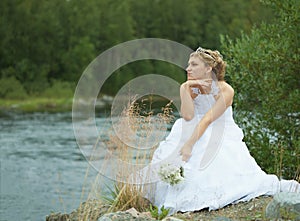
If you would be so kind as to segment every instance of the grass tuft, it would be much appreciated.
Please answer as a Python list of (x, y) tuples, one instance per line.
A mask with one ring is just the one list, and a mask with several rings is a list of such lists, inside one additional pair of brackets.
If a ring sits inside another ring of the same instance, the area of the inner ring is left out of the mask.
[[(112, 133), (110, 133), (110, 139), (107, 144), (112, 154), (110, 155), (114, 158), (114, 160), (110, 157), (106, 158), (109, 163), (117, 159), (118, 163), (116, 162), (114, 170), (116, 174), (116, 179), (113, 188), (109, 188), (109, 196), (104, 199), (110, 206), (109, 211), (121, 211), (129, 209), (133, 207), (140, 212), (149, 211), (150, 201), (144, 198), (147, 192), (151, 192), (151, 185), (133, 184), (132, 180), (136, 180), (138, 178), (136, 174), (137, 170), (141, 169), (148, 164), (151, 160), (153, 153), (157, 146), (160, 140), (153, 140), (153, 137), (160, 139), (152, 135), (160, 131), (167, 131), (167, 128), (174, 118), (172, 114), (171, 102), (165, 105), (157, 115), (151, 108), (151, 104), (147, 103), (148, 100), (145, 99), (138, 101), (133, 98), (127, 105), (121, 113)], [(144, 147), (149, 146), (149, 148)]]

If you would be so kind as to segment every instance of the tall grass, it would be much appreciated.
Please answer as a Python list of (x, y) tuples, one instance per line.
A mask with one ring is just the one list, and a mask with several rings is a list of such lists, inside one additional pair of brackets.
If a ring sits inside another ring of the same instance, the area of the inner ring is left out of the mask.
[[(108, 131), (102, 131), (95, 144), (92, 152), (97, 153), (97, 151), (106, 152), (104, 159), (98, 158), (97, 154), (91, 154), (91, 161), (98, 160), (103, 161), (100, 170), (110, 172), (110, 181), (107, 180), (103, 174), (99, 173), (95, 180), (91, 191), (85, 203), (81, 204), (78, 210), (82, 220), (96, 220), (105, 207), (105, 213), (109, 212), (122, 211), (132, 208), (134, 208), (140, 212), (149, 211), (151, 202), (145, 198), (146, 194), (151, 194), (153, 190), (153, 184), (134, 183), (141, 178), (138, 172), (150, 163), (154, 152), (162, 137), (156, 134), (165, 134), (175, 118), (172, 111), (172, 102), (168, 103), (159, 109), (153, 109), (153, 98), (136, 100), (133, 96), (128, 102), (119, 115), (115, 119), (113, 124)], [(147, 172), (143, 174), (143, 180), (150, 180), (150, 176)], [(82, 196), (85, 196), (85, 187), (82, 191)], [(103, 139), (103, 132), (108, 139)], [(103, 141), (106, 144), (103, 150)], [(95, 207), (99, 212), (96, 212)]]
[[(137, 171), (141, 169), (150, 163), (154, 151), (160, 141), (160, 137), (155, 136), (158, 131), (167, 131), (167, 128), (174, 118), (172, 114), (171, 101), (167, 104), (157, 113), (151, 109), (152, 105), (147, 99), (139, 100), (133, 98), (122, 111), (115, 124), (114, 130), (110, 134), (110, 138), (107, 144), (112, 154), (107, 159), (108, 162), (119, 162), (114, 165), (114, 172), (116, 175), (116, 179), (113, 188), (110, 188), (110, 197), (106, 197), (105, 199), (110, 205), (109, 211), (125, 210), (133, 207), (141, 212), (149, 210), (150, 202), (144, 196), (152, 192), (152, 186), (145, 184), (135, 184), (134, 181), (140, 179)], [(143, 174), (143, 179), (149, 180), (146, 176), (151, 176), (148, 174)], [(111, 159), (113, 156), (114, 160)]]
[(289, 173), (291, 178), (299, 182), (300, 182), (300, 145), (299, 138), (298, 138), (293, 139), (295, 150), (290, 150), (284, 142), (277, 141), (279, 142), (270, 145), (270, 149), (272, 150), (272, 153), (271, 153), (274, 157), (273, 163), (273, 167), (274, 167), (272, 171), (281, 179), (285, 179), (287, 178), (283, 175)]

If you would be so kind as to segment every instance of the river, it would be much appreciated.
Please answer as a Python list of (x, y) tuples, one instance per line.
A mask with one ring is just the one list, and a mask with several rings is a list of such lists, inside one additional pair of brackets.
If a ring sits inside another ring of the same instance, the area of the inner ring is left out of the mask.
[[(52, 212), (57, 212), (68, 213), (77, 208), (79, 204), (87, 199), (87, 195), (94, 180), (97, 175), (97, 171), (90, 166), (81, 153), (74, 136), (73, 130), (71, 113), (57, 113), (53, 114), (45, 113), (17, 114), (8, 113), (0, 115), (0, 119), (1, 175), (1, 201), (0, 220), (4, 221), (9, 220), (45, 220), (45, 217)], [(98, 117), (97, 122), (105, 121), (106, 118)]]

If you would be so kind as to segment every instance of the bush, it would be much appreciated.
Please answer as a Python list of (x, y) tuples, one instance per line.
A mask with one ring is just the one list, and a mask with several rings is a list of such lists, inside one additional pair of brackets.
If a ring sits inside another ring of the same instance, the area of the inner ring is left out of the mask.
[(52, 86), (46, 89), (42, 94), (42, 96), (49, 98), (71, 98), (73, 97), (75, 88), (73, 84), (69, 82), (58, 81), (54, 81), (52, 84)]
[(0, 79), (0, 96), (1, 98), (10, 99), (24, 99), (28, 96), (21, 83), (14, 77), (5, 77)]
[(254, 28), (249, 35), (242, 34), (241, 38), (234, 41), (228, 38), (221, 37), (223, 51), (229, 64), (228, 69), (229, 80), (236, 92), (234, 107), (241, 113), (236, 115), (236, 119), (243, 128), (245, 132), (245, 140), (248, 145), (251, 152), (265, 171), (270, 172), (274, 172), (274, 159), (270, 155), (275, 157), (274, 153), (281, 153), (281, 148), (284, 148), (284, 158), (282, 162), (283, 165), (281, 171), (283, 176), (287, 178), (292, 178), (295, 174), (299, 162), (295, 158), (299, 157), (299, 141), (294, 140), (299, 136), (300, 127), (299, 114), (300, 107), (299, 104), (299, 71), (300, 67), (299, 58), (299, 47), (297, 46), (299, 29), (297, 24), (300, 22), (298, 13), (299, 1), (293, 0), (282, 1), (278, 0), (269, 0), (264, 2), (271, 6), (277, 11), (278, 17), (273, 24), (263, 24), (258, 28)]

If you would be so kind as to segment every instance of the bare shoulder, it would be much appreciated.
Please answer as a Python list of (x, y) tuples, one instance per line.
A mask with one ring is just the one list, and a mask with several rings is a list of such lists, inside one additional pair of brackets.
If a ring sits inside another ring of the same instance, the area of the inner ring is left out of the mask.
[(215, 98), (218, 100), (219, 98), (223, 98), (224, 99), (220, 99), (223, 100), (226, 104), (226, 106), (228, 106), (232, 104), (234, 95), (234, 89), (230, 86), (232, 85), (230, 85), (224, 81), (219, 81), (218, 84), (219, 90), (220, 88), (220, 92), (219, 95)]
[(219, 88), (222, 93), (228, 94), (228, 95), (233, 97), (234, 95), (234, 90), (231, 85), (230, 86), (227, 82), (223, 81), (219, 81), (218, 84)]

